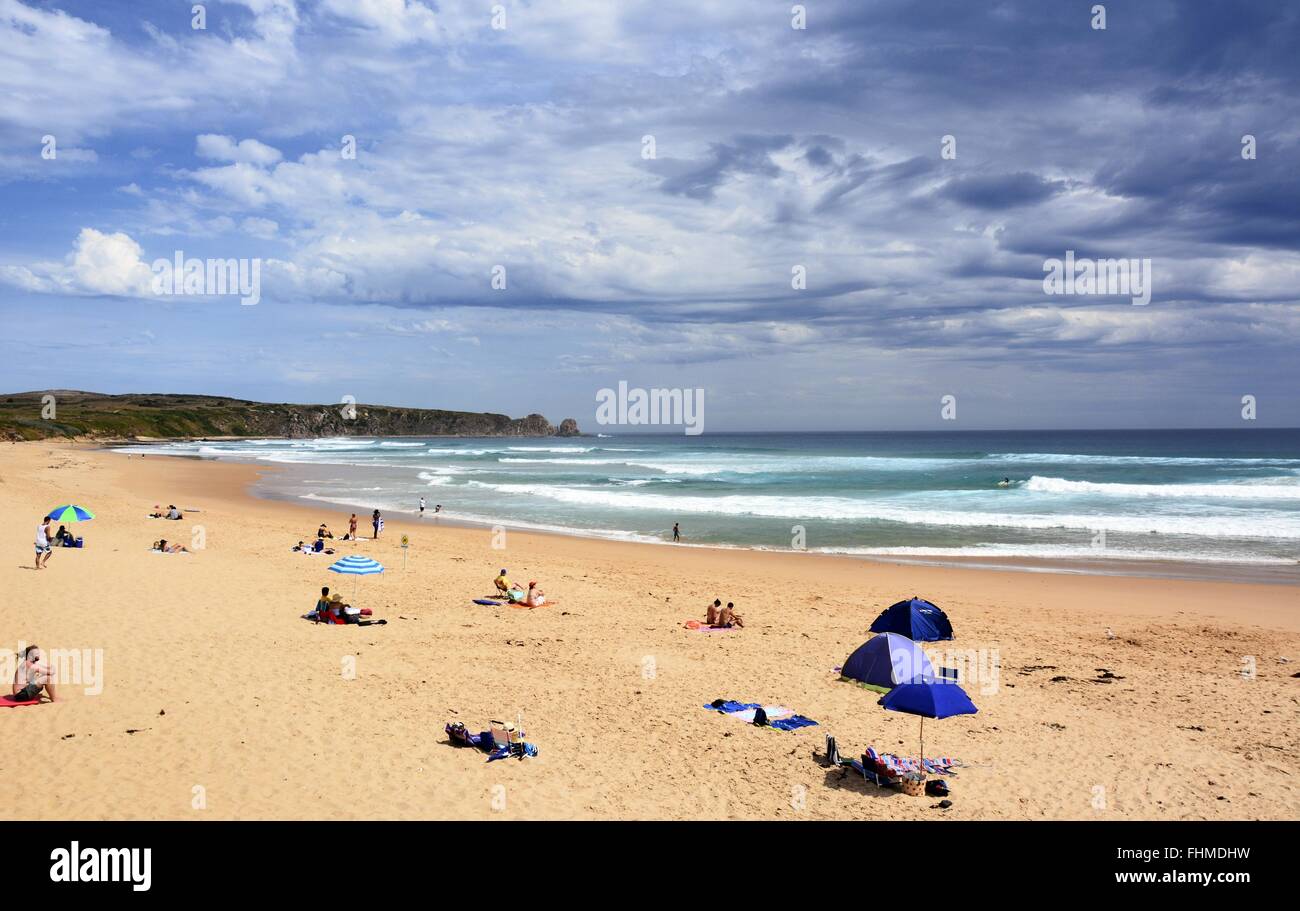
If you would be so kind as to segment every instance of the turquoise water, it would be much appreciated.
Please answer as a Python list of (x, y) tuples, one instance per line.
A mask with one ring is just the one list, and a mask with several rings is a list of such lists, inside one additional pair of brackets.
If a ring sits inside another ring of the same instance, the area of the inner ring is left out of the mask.
[(1294, 565), (1300, 554), (1300, 430), (1209, 431), (1032, 432), (619, 435), (562, 439), (339, 439), (177, 443), (146, 447), (151, 452), (275, 463), (287, 467), (262, 481), (261, 495), (309, 501), (356, 511), (413, 512), (421, 495), (450, 519), (667, 542), (677, 521), (687, 543), (877, 555), (1139, 560)]

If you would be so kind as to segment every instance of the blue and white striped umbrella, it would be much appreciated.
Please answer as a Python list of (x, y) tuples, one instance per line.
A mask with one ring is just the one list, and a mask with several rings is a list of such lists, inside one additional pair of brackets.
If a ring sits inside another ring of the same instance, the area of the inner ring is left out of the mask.
[(381, 573), (385, 570), (383, 565), (372, 559), (361, 555), (350, 555), (342, 558), (328, 567), (329, 571), (343, 574), (366, 575)]
[[(373, 559), (360, 555), (350, 555), (340, 559), (328, 567), (329, 571), (344, 574), (350, 574), (358, 576), (382, 573), (384, 569), (383, 565)], [(357, 584), (354, 583), (354, 600), (357, 592)]]

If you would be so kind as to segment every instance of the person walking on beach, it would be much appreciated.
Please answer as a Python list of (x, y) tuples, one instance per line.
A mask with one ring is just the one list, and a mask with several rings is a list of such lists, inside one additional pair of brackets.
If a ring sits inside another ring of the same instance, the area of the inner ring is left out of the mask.
[(425, 513), (426, 503), (426, 499), (422, 496), (419, 500), (419, 512), (421, 519)]
[(40, 570), (48, 563), (52, 550), (52, 544), (51, 540), (54, 534), (51, 517), (46, 514), (36, 528), (35, 543), (35, 569)]
[(373, 539), (377, 540), (384, 524), (379, 510), (375, 509), (372, 516)]
[(680, 534), (679, 523), (675, 522), (673, 528), (673, 539), (674, 543), (680, 543)]

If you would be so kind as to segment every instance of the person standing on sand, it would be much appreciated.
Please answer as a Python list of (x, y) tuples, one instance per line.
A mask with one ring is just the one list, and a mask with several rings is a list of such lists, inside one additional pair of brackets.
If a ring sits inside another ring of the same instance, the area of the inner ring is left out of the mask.
[(35, 542), (35, 569), (40, 570), (48, 563), (52, 550), (51, 538), (54, 534), (51, 517), (46, 514), (36, 529)]
[(357, 536), (357, 528), (358, 522), (356, 514), (354, 512), (349, 521), (349, 528), (348, 535), (349, 539), (355, 541)]
[(673, 528), (673, 539), (674, 543), (680, 543), (680, 534), (679, 523), (675, 522)]
[(379, 509), (374, 509), (372, 517), (373, 539), (377, 540), (383, 525), (383, 521)]
[(425, 513), (426, 503), (426, 499), (422, 496), (419, 500), (419, 512), (421, 519)]

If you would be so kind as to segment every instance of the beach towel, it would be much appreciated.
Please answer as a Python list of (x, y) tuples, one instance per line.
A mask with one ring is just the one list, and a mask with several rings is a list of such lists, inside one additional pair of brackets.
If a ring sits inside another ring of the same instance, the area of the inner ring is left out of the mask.
[(801, 715), (796, 714), (787, 718), (783, 718), (769, 721), (769, 726), (779, 730), (790, 731), (809, 726), (817, 726), (818, 723)]
[(692, 631), (708, 633), (721, 632), (729, 632), (737, 628), (728, 626), (710, 626), (698, 620), (689, 620), (684, 623), (685, 628)]
[[(919, 772), (922, 768), (921, 762), (914, 758), (896, 756), (892, 754), (879, 754), (872, 748), (868, 748), (864, 755), (867, 760), (891, 777), (911, 772)], [(924, 768), (927, 773), (937, 775), (956, 775), (954, 769), (962, 764), (959, 760), (948, 757), (924, 759)]]
[(496, 600), (486, 599), (472, 599), (473, 603), (481, 605), (499, 606), (501, 602)]
[(7, 694), (0, 697), (0, 707), (14, 707), (36, 705), (42, 702), (40, 698), (29, 700), (20, 700), (16, 697), (12, 695)]
[[(343, 625), (344, 621), (340, 618), (336, 618), (331, 615), (327, 618), (322, 618), (320, 622), (325, 623), (330, 623)], [(301, 616), (303, 618), (315, 622), (317, 619), (317, 611), (312, 611)], [(368, 608), (361, 608), (358, 615), (368, 617), (373, 615), (372, 609)]]
[[(795, 714), (792, 710), (779, 706), (762, 706), (763, 710), (767, 716), (769, 723), (779, 719), (789, 717)], [(727, 714), (730, 717), (736, 718), (747, 723), (754, 723), (757, 711), (756, 707)]]
[(750, 710), (758, 708), (760, 704), (756, 703), (750, 704), (744, 704), (728, 700), (721, 702), (719, 705), (707, 704), (703, 708), (717, 711), (723, 713), (732, 713), (744, 710)]
[(790, 709), (778, 705), (764, 706), (756, 703), (746, 704), (733, 701), (724, 701), (718, 705), (708, 704), (703, 707), (752, 724), (760, 706), (766, 714), (768, 721), (767, 726), (777, 730), (792, 731), (805, 727), (816, 726), (818, 723), (804, 716), (795, 713)]

